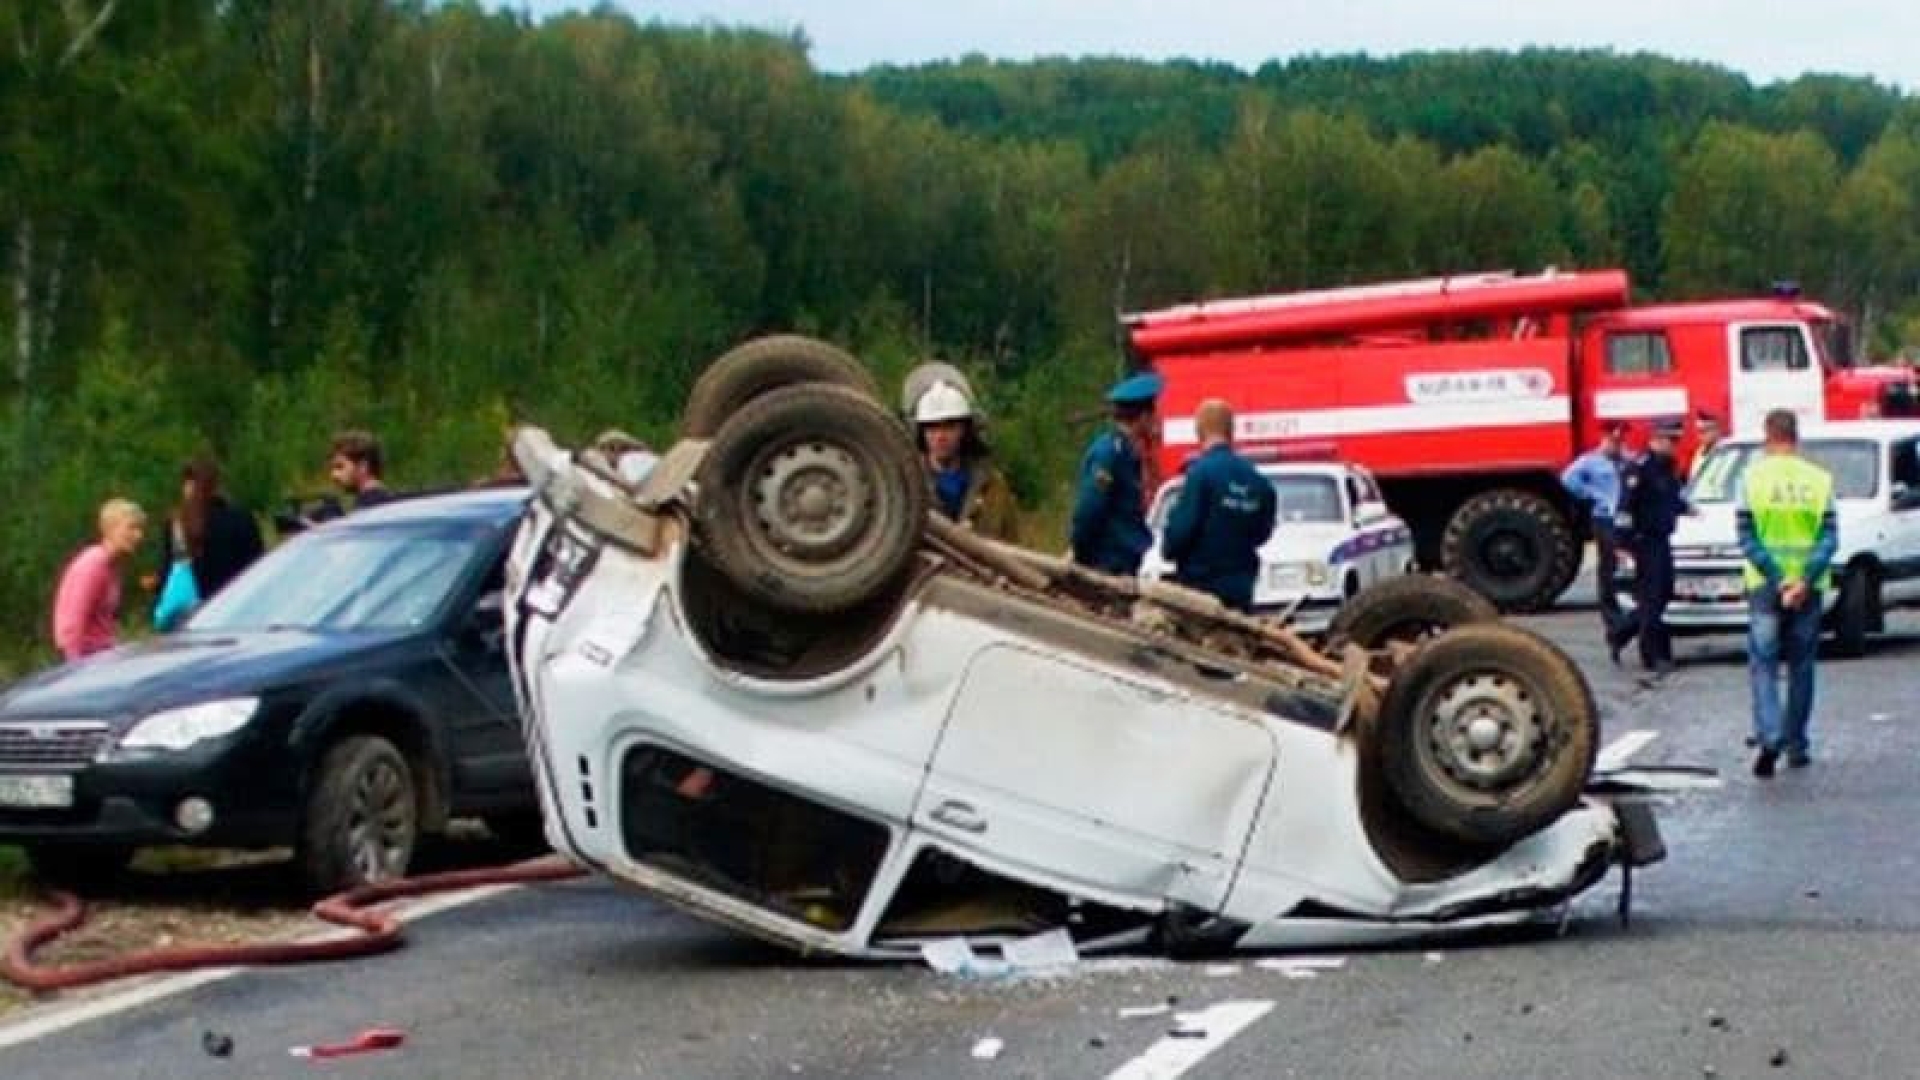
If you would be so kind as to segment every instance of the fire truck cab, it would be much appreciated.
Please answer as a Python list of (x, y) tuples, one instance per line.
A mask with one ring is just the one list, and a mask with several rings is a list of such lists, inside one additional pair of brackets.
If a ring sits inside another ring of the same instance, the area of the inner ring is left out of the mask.
[[(1788, 407), (1809, 421), (1911, 413), (1914, 401), (1912, 373), (1899, 369), (1850, 367), (1843, 322), (1787, 285), (1766, 297), (1633, 307), (1623, 270), (1536, 273), (1486, 273), (1186, 305), (1124, 318), (1136, 361), (1165, 376), (1161, 465), (1170, 476), (1195, 445), (1192, 416), (1200, 401), (1218, 396), (1235, 406), (1238, 442), (1250, 447), (1331, 441), (1342, 457), (1374, 472), (1393, 510), (1409, 522), (1421, 564), (1446, 570), (1509, 612), (1549, 606), (1578, 574), (1585, 522), (1558, 481), (1561, 470), (1613, 420), (1627, 421), (1637, 445), (1656, 419), (1712, 415), (1733, 435), (1755, 431), (1768, 409)], [(1680, 449), (1684, 464), (1698, 439), (1691, 421)]]

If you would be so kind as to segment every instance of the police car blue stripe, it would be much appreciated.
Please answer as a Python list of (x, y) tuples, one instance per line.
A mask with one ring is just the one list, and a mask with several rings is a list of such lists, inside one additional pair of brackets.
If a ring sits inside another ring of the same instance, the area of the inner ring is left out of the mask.
[(1344, 540), (1331, 551), (1328, 557), (1329, 564), (1338, 564), (1355, 560), (1361, 555), (1411, 541), (1410, 528), (1403, 526), (1389, 526), (1358, 533)]

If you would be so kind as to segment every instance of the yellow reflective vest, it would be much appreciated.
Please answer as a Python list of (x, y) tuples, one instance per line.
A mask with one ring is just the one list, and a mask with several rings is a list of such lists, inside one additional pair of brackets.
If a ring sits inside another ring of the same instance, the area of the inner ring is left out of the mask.
[[(1757, 458), (1746, 470), (1741, 491), (1743, 508), (1750, 514), (1754, 533), (1787, 580), (1803, 580), (1819, 536), (1823, 518), (1833, 504), (1833, 479), (1825, 469), (1796, 454), (1766, 453)], [(1747, 588), (1759, 588), (1767, 582), (1763, 573), (1749, 561), (1743, 570)], [(1811, 586), (1824, 590), (1831, 586), (1830, 567)]]

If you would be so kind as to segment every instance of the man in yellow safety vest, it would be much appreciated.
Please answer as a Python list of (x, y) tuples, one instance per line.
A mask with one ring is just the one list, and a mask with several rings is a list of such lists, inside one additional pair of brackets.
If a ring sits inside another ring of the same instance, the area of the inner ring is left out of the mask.
[[(1831, 562), (1837, 549), (1838, 533), (1831, 474), (1798, 454), (1797, 419), (1791, 411), (1776, 408), (1765, 416), (1765, 450), (1747, 469), (1740, 488), (1737, 507), (1738, 536), (1744, 557), (1749, 613), (1748, 647), (1756, 757), (1752, 768), (1755, 777), (1770, 778), (1783, 752), (1791, 769), (1811, 764), (1807, 731), (1813, 703), (1816, 658), (1822, 615), (1822, 594), (1831, 588)], [(1782, 660), (1787, 667), (1787, 699), (1783, 715), (1777, 679)]]

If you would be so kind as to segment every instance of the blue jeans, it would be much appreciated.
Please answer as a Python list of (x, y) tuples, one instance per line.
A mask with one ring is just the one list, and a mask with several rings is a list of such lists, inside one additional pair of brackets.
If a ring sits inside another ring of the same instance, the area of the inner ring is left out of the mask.
[[(1754, 735), (1760, 746), (1798, 756), (1809, 753), (1808, 731), (1815, 687), (1815, 668), (1821, 629), (1821, 596), (1811, 591), (1798, 609), (1783, 609), (1777, 589), (1763, 587), (1748, 593), (1749, 621), (1748, 642), (1753, 708)], [(1778, 669), (1783, 660), (1787, 669), (1787, 699), (1783, 715), (1778, 684)]]

